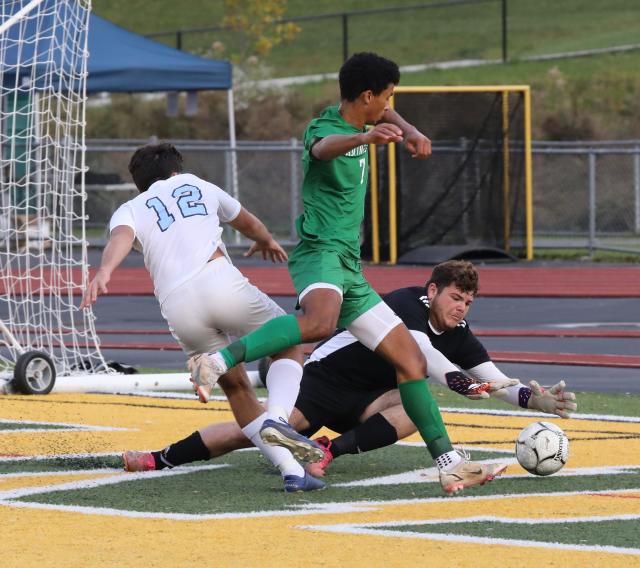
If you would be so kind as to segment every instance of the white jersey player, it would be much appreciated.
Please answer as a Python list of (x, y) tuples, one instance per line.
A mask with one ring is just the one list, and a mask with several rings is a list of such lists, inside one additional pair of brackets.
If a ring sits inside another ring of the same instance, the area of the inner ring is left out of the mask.
[[(222, 223), (227, 223), (254, 242), (246, 255), (260, 251), (265, 259), (282, 262), (288, 257), (261, 221), (220, 188), (194, 175), (182, 172), (182, 156), (173, 145), (165, 143), (140, 147), (132, 157), (128, 168), (141, 194), (120, 206), (111, 219), (109, 241), (104, 250), (100, 267), (86, 289), (80, 308), (89, 307), (106, 289), (112, 273), (134, 246), (142, 252), (163, 314), (173, 334), (189, 357), (219, 349), (230, 343), (230, 335), (241, 336), (284, 313), (280, 307), (246, 279), (232, 263), (222, 241)], [(266, 446), (259, 435), (264, 428), (288, 429), (287, 421), (296, 399), (302, 374), (302, 348), (298, 346), (281, 351), (276, 359), (276, 369), (266, 378), (269, 391), (268, 413), (258, 403), (241, 364), (230, 370), (221, 383), (236, 419), (244, 432), (282, 472), (286, 491), (303, 491), (322, 488), (324, 483), (311, 477), (285, 448)], [(318, 444), (296, 433), (295, 444), (290, 448), (296, 457), (305, 461), (321, 458), (323, 454)]]

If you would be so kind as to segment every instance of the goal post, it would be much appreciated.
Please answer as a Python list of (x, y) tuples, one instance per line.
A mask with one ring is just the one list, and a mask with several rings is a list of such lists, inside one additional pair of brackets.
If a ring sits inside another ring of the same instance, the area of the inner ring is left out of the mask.
[(26, 384), (38, 392), (51, 374), (69, 375), (108, 371), (100, 350), (92, 310), (78, 310), (79, 296), (87, 283), (88, 271), (84, 200), (85, 144), (85, 112), (90, 0), (34, 0), (2, 2), (0, 13), (0, 182), (0, 376), (6, 380), (16, 373), (26, 375)]
[(525, 85), (489, 86), (396, 87), (391, 103), (405, 119), (432, 139), (433, 155), (426, 161), (412, 159), (409, 153), (392, 145), (371, 148), (371, 187), (363, 250), (374, 262), (387, 261), (393, 265), (404, 258), (415, 259), (431, 247), (503, 251), (508, 254), (516, 253), (529, 260), (533, 259), (532, 208), (531, 102), (530, 87)]

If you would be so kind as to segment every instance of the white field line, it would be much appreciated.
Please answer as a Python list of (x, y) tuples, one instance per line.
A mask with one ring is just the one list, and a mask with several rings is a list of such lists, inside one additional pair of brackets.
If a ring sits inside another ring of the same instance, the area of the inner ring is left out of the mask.
[[(419, 469), (392, 475), (378, 477), (343, 483), (338, 483), (331, 485), (334, 487), (361, 487), (424, 483), (434, 483), (439, 482), (439, 475), (436, 467)], [(596, 475), (619, 475), (627, 473), (634, 470), (640, 469), (640, 465), (620, 466), (591, 467), (579, 468), (564, 468), (559, 472), (553, 475), (555, 477), (562, 477)], [(505, 463), (512, 465), (517, 464), (517, 460), (513, 458), (511, 459), (499, 459), (483, 460), (483, 463)], [(513, 474), (500, 475), (499, 479), (506, 479), (528, 477), (527, 473), (513, 475)]]
[[(70, 491), (84, 489), (92, 489), (98, 487), (143, 479), (149, 479), (179, 475), (199, 471), (219, 469), (225, 467), (230, 467), (225, 464), (218, 464), (214, 465), (205, 465), (186, 468), (167, 469), (158, 471), (154, 471), (131, 473), (125, 472), (121, 470), (115, 470), (116, 474), (107, 478), (82, 480), (49, 486), (44, 486), (0, 491), (0, 501), (15, 499), (39, 494), (63, 491)], [(46, 471), (42, 475), (47, 476)]]
[[(109, 515), (126, 517), (183, 520), (198, 520), (280, 516), (292, 516), (324, 513), (329, 514), (370, 511), (391, 505), (443, 502), (444, 498), (466, 501), (516, 499), (528, 497), (549, 497), (598, 494), (603, 492), (590, 490), (586, 491), (534, 493), (511, 495), (467, 496), (446, 496), (421, 499), (407, 499), (380, 501), (366, 501), (339, 503), (301, 504), (293, 502), (290, 509), (285, 510), (210, 514), (179, 514), (135, 511), (97, 507), (54, 505), (43, 503), (14, 500), (33, 495), (98, 487), (142, 479), (188, 474), (198, 471), (209, 470), (227, 466), (223, 464), (197, 466), (150, 472), (128, 473), (120, 472), (120, 474), (101, 479), (85, 480), (41, 487), (17, 489), (0, 492), (0, 506), (55, 510), (86, 514)], [(608, 472), (623, 473), (615, 471), (620, 468), (585, 468), (588, 474)], [(637, 493), (640, 488), (606, 491), (606, 495), (633, 493)]]
[[(358, 513), (378, 511), (388, 505), (400, 505), (442, 502), (453, 499), (457, 501), (487, 501), (510, 499), (518, 499), (530, 497), (542, 498), (563, 496), (594, 495), (599, 493), (592, 491), (576, 491), (572, 492), (542, 493), (528, 493), (513, 495), (457, 497), (444, 496), (435, 498), (417, 499), (408, 499), (384, 501), (371, 501), (335, 503), (304, 504), (292, 503), (291, 509), (262, 511), (198, 514), (191, 514), (156, 512), (146, 512), (98, 507), (55, 505), (35, 502), (0, 500), (0, 506), (7, 506), (15, 508), (22, 508), (51, 510), (92, 515), (105, 515), (132, 518), (159, 519), (197, 521), (252, 518), (302, 516), (320, 514), (331, 514)], [(639, 493), (640, 488), (606, 491), (606, 495)]]
[[(71, 423), (65, 423), (44, 421), (18, 420), (7, 419), (0, 417), (0, 434), (5, 434), (15, 432), (23, 432), (27, 431), (34, 432), (53, 431), (46, 426), (51, 426), (55, 427), (55, 431), (84, 430), (85, 431), (132, 431), (128, 428), (112, 427)], [(25, 428), (21, 428), (2, 430), (2, 423), (20, 425), (33, 425), (43, 427), (37, 429)]]
[(11, 478), (36, 477), (55, 477), (74, 476), (89, 475), (112, 474), (122, 474), (124, 470), (113, 468), (96, 468), (92, 469), (73, 470), (61, 471), (39, 471), (17, 472), (0, 474), (0, 481)]
[(65, 459), (83, 459), (101, 457), (121, 456), (121, 452), (101, 452), (97, 453), (81, 453), (63, 454), (41, 455), (15, 456), (4, 456), (0, 457), (0, 463), (5, 462), (32, 461), (37, 461)]
[[(504, 449), (487, 446), (477, 446), (473, 445), (471, 446), (467, 445), (455, 444), (455, 448), (467, 451), (482, 452), (505, 454), (512, 456), (514, 455), (514, 449)], [(426, 444), (422, 441), (406, 441), (400, 440), (394, 443), (399, 446), (417, 447), (426, 448)]]
[(433, 533), (383, 529), (382, 527), (417, 526), (424, 526), (440, 524), (476, 522), (499, 522), (507, 524), (525, 524), (529, 525), (574, 523), (581, 522), (598, 522), (614, 520), (632, 521), (640, 519), (640, 515), (607, 515), (597, 516), (550, 519), (516, 519), (504, 517), (481, 516), (452, 519), (431, 519), (423, 521), (398, 521), (378, 523), (367, 523), (324, 525), (314, 525), (298, 526), (299, 529), (345, 534), (363, 534), (401, 538), (412, 538), (451, 542), (458, 542), (540, 548), (586, 552), (601, 552), (619, 554), (640, 554), (640, 548), (621, 547), (606, 545), (586, 545), (530, 540), (483, 537), (445, 533)]

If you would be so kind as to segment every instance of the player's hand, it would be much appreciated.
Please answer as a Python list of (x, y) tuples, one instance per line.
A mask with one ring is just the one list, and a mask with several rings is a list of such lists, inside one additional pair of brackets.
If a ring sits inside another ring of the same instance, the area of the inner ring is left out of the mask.
[(500, 396), (505, 388), (519, 384), (519, 380), (515, 379), (501, 379), (497, 380), (492, 380), (480, 383), (475, 383), (471, 392), (465, 395), (468, 398), (473, 400), (486, 399), (490, 398), (495, 395)]
[(449, 389), (470, 399), (476, 400), (489, 398), (490, 383), (488, 381), (482, 382), (477, 381), (459, 371), (445, 373), (445, 378)]
[(412, 158), (419, 159), (424, 159), (430, 156), (432, 152), (431, 140), (415, 128), (413, 128), (404, 134), (404, 141), (406, 149), (410, 152)]
[(528, 403), (528, 408), (550, 414), (554, 414), (563, 418), (569, 418), (571, 413), (577, 410), (576, 396), (573, 392), (565, 391), (565, 382), (561, 381), (548, 389), (541, 387), (537, 381), (533, 380), (528, 383), (532, 393)]
[(111, 274), (99, 269), (87, 287), (80, 305), (80, 309), (88, 308), (97, 300), (97, 296), (99, 295), (108, 293), (107, 285), (110, 280)]
[(396, 125), (389, 123), (379, 123), (365, 133), (365, 140), (367, 144), (386, 144), (403, 141), (403, 137), (402, 130)]
[(275, 239), (270, 239), (270, 240), (262, 242), (257, 241), (252, 244), (248, 251), (244, 253), (244, 257), (249, 257), (257, 252), (261, 252), (264, 260), (270, 260), (273, 262), (285, 262), (288, 260), (288, 256), (286, 252)]
[(504, 378), (505, 379), (488, 380), (489, 388), (487, 392), (492, 396), (495, 395), (499, 396), (506, 394), (503, 389), (520, 384), (520, 382), (518, 379), (514, 379)]

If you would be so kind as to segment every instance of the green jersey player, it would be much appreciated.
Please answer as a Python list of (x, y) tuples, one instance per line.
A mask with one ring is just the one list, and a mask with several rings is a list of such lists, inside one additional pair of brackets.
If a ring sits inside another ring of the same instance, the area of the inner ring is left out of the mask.
[[(395, 369), (402, 404), (408, 416), (417, 427), (439, 469), (442, 487), (448, 494), (490, 480), (504, 471), (507, 466), (470, 463), (453, 449), (436, 403), (427, 387), (427, 361), (408, 329), (390, 307), (385, 304), (363, 276), (359, 250), (360, 227), (364, 214), (365, 191), (368, 180), (368, 145), (402, 142), (415, 159), (427, 158), (431, 152), (430, 140), (390, 108), (389, 101), (400, 78), (398, 65), (373, 53), (357, 53), (344, 63), (339, 74), (341, 105), (328, 108), (308, 125), (304, 135), (303, 213), (297, 221), (300, 242), (289, 257), (289, 268), (302, 312), (300, 316), (287, 315), (275, 318), (216, 353), (194, 356), (189, 363), (194, 388), (202, 402), (206, 402), (219, 376), (238, 363), (255, 360), (301, 342), (315, 342), (330, 336), (338, 326), (346, 328), (365, 346), (390, 362)], [(261, 430), (262, 439), (268, 443), (289, 447), (300, 446), (299, 436), (289, 425), (266, 419)]]

